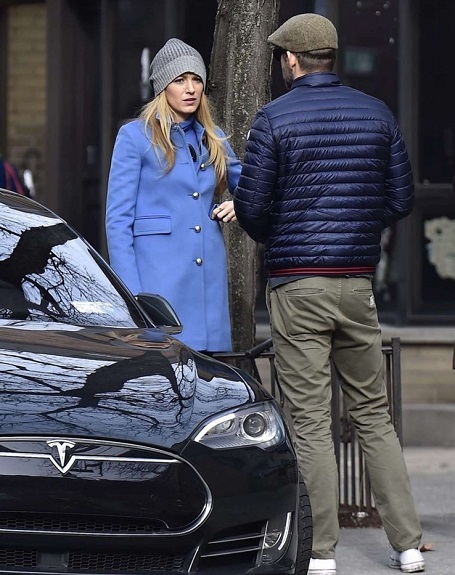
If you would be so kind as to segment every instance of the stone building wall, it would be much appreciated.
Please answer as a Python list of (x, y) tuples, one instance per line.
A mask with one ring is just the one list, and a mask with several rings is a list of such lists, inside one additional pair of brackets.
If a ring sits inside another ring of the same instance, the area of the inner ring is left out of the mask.
[(7, 156), (18, 168), (22, 174), (25, 169), (30, 169), (33, 175), (37, 200), (41, 194), (44, 186), (46, 155), (45, 147), (46, 105), (46, 10), (44, 2), (37, 4), (25, 4), (9, 7), (8, 12), (7, 111)]

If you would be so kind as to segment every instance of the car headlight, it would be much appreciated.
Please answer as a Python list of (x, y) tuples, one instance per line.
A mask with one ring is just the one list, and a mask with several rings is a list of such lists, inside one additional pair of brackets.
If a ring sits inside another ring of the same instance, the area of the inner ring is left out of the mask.
[(251, 446), (255, 445), (262, 448), (266, 448), (276, 445), (284, 439), (285, 433), (283, 421), (281, 416), (273, 403), (261, 403), (250, 407), (229, 412), (212, 418), (195, 436), (194, 440), (209, 447), (217, 449), (225, 449)]

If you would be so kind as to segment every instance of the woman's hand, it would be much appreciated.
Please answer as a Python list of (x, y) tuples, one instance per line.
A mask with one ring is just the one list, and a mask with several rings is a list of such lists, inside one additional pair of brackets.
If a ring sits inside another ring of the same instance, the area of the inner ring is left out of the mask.
[(216, 207), (213, 212), (214, 216), (214, 219), (218, 219), (219, 221), (228, 222), (236, 221), (236, 217), (234, 209), (233, 200), (229, 200), (223, 202)]

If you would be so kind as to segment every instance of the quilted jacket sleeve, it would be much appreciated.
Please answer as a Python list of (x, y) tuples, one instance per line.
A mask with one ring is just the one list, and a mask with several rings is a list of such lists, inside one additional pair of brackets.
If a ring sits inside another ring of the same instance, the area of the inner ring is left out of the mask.
[(385, 188), (384, 226), (386, 227), (403, 218), (410, 214), (412, 210), (414, 202), (414, 189), (412, 171), (406, 148), (399, 127), (395, 123), (390, 152), (390, 159), (386, 175)]
[(272, 204), (273, 193), (276, 183), (277, 171), (277, 164), (276, 149), (268, 119), (264, 110), (260, 110), (254, 119), (247, 142), (244, 162), (241, 173), (238, 186), (234, 192), (234, 207), (239, 224), (253, 240), (263, 243), (267, 240), (269, 228), (269, 216)]

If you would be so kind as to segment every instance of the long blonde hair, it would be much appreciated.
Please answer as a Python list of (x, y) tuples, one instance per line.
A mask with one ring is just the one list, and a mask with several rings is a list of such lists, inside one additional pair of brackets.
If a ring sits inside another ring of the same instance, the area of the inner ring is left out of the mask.
[[(166, 164), (164, 168), (166, 173), (174, 167), (175, 161), (175, 150), (170, 137), (172, 123), (176, 121), (176, 114), (169, 105), (164, 90), (142, 108), (139, 116), (144, 122), (146, 127), (150, 128), (152, 145), (157, 147), (163, 152)], [(216, 180), (215, 197), (220, 198), (226, 187), (226, 171), (227, 155), (224, 143), (225, 139), (216, 133), (216, 126), (213, 119), (208, 98), (202, 92), (200, 104), (195, 114), (195, 119), (205, 128), (205, 144), (209, 152), (209, 163), (214, 165)]]

